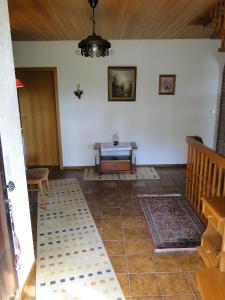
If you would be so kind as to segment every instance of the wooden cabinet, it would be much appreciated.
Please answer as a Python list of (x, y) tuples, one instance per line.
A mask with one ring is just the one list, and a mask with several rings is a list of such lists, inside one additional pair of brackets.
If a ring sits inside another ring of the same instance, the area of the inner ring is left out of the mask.
[(122, 159), (102, 159), (100, 165), (102, 172), (121, 171), (127, 171), (131, 170), (131, 163), (130, 159), (126, 160)]
[(213, 197), (211, 198), (204, 198), (202, 199), (203, 203), (203, 213), (207, 219), (209, 224), (212, 224), (216, 231), (222, 235), (223, 235), (224, 231), (225, 219), (225, 198), (221, 197)]
[(225, 257), (225, 235), (224, 231), (225, 227), (225, 197), (212, 197), (210, 198), (202, 198), (203, 204), (203, 215), (208, 219), (208, 224), (206, 229), (202, 236), (201, 245), (198, 249), (200, 255), (204, 261), (207, 267), (218, 267), (221, 271), (225, 271), (224, 265), (225, 265), (224, 259)]
[(225, 300), (225, 197), (210, 197), (208, 198), (202, 198), (203, 204), (203, 215), (208, 219), (208, 224), (206, 229), (202, 236), (201, 245), (198, 249), (200, 255), (206, 264), (207, 268), (203, 268), (197, 272), (197, 282), (198, 286), (201, 296), (202, 300)]
[(199, 248), (199, 253), (202, 258), (207, 266), (208, 267), (218, 267), (219, 263), (220, 254), (221, 248), (221, 239), (219, 235), (213, 233), (209, 234), (208, 232), (204, 234), (201, 241), (201, 245)]
[[(134, 152), (137, 148), (136, 142), (135, 144), (133, 141), (130, 145), (129, 155), (125, 154), (126, 155), (113, 155), (109, 156), (105, 155), (104, 154), (102, 150), (101, 143), (96, 143), (94, 144), (95, 156), (95, 163), (96, 171), (100, 173), (111, 172), (120, 172), (135, 171), (136, 169), (136, 161)], [(118, 147), (116, 150), (121, 152), (121, 151)]]

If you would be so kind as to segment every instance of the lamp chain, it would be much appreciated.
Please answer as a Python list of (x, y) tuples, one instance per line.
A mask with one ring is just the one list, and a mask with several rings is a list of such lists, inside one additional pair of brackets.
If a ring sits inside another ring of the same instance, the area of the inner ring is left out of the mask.
[(95, 10), (94, 12), (95, 8), (93, 6), (93, 13), (92, 17), (93, 25), (93, 35), (96, 35), (95, 30)]

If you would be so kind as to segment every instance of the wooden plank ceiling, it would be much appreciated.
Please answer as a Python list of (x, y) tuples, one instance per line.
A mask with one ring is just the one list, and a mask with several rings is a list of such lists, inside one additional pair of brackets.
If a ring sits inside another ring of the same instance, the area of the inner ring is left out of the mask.
[[(110, 39), (154, 39), (177, 38), (209, 38), (212, 31), (210, 27), (194, 26), (188, 25), (191, 21), (205, 11), (217, 1), (215, 0), (100, 0), (96, 10), (96, 33), (101, 35), (105, 38)], [(92, 12), (87, 0), (8, 0), (11, 27), (13, 40), (79, 40), (85, 37), (91, 33), (91, 14)]]

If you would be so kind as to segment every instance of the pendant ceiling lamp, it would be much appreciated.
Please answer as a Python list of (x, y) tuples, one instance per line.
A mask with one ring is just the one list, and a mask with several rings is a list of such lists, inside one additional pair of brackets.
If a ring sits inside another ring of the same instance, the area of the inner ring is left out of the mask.
[(92, 57), (90, 58), (99, 57), (104, 57), (110, 55), (108, 54), (113, 54), (113, 50), (110, 50), (111, 46), (111, 43), (104, 39), (100, 36), (95, 34), (95, 9), (98, 3), (98, 0), (90, 0), (88, 1), (92, 9), (93, 13), (92, 12), (93, 31), (92, 35), (90, 35), (85, 39), (81, 40), (78, 44), (78, 49), (79, 47), (80, 51), (78, 50), (77, 49), (76, 54), (80, 54), (85, 57)]

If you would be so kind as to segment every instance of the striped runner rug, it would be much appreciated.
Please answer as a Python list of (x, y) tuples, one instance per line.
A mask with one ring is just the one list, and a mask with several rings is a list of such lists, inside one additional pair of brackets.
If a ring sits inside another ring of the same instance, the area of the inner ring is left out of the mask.
[(37, 233), (37, 257), (36, 280), (36, 300), (86, 300), (90, 299), (95, 300), (123, 300), (125, 299), (106, 251), (93, 219), (78, 182), (76, 179), (70, 178), (50, 181), (52, 191), (51, 195), (46, 197), (47, 203), (47, 212), (40, 208), (40, 196), (39, 199)]

